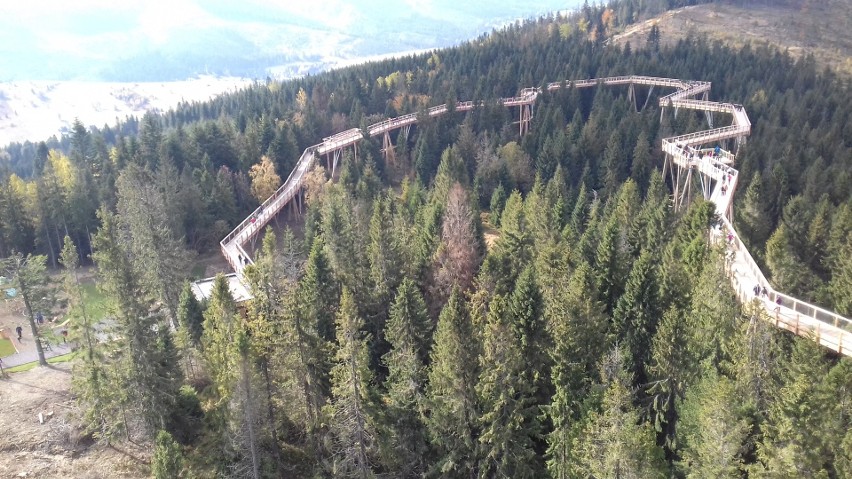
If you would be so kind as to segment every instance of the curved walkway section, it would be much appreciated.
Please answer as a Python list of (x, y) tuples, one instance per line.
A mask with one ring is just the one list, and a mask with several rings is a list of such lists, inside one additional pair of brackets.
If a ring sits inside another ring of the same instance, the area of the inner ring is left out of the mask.
[[(666, 166), (687, 172), (687, 184), (693, 171), (701, 176), (704, 197), (713, 201), (723, 225), (728, 246), (728, 272), (738, 297), (744, 303), (752, 302), (765, 310), (776, 326), (810, 338), (840, 354), (852, 356), (852, 320), (784, 294), (773, 289), (737, 235), (732, 223), (732, 198), (738, 181), (738, 172), (733, 167), (735, 155), (721, 148), (701, 148), (724, 140), (735, 139), (738, 145), (750, 134), (751, 123), (742, 105), (708, 101), (710, 82), (633, 75), (549, 83), (545, 88), (550, 91), (568, 87), (585, 88), (600, 86), (628, 86), (635, 103), (635, 86), (670, 88), (676, 91), (659, 98), (659, 107), (704, 111), (712, 125), (713, 112), (731, 115), (732, 124), (663, 139), (661, 147), (666, 156)], [(306, 149), (292, 172), (280, 188), (220, 242), (222, 253), (236, 273), (231, 281), (241, 282), (243, 268), (253, 260), (243, 246), (257, 236), (276, 214), (293, 201), (300, 202), (304, 177), (319, 156), (335, 155), (335, 166), (339, 152), (363, 139), (362, 129), (352, 128), (324, 138), (322, 142)], [(520, 133), (524, 133), (532, 117), (531, 110), (542, 90), (538, 88), (524, 88), (517, 97), (501, 98), (496, 101), (505, 107), (520, 107)], [(370, 136), (385, 135), (392, 131), (408, 127), (417, 122), (418, 114), (412, 113), (378, 122), (366, 128)], [(445, 104), (432, 107), (424, 112), (430, 117), (438, 117), (450, 111), (469, 111), (482, 105), (471, 101), (458, 101), (452, 109)], [(679, 193), (676, 186), (675, 201), (689, 197), (689, 189)], [(755, 295), (755, 286), (767, 289), (767, 295)]]

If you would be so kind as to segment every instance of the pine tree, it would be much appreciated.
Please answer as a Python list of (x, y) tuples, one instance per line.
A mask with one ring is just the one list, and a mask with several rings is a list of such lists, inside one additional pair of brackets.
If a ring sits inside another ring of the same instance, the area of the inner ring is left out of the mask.
[(385, 383), (387, 393), (385, 397), (386, 415), (390, 428), (386, 440), (390, 442), (390, 454), (386, 461), (396, 477), (414, 477), (424, 473), (427, 440), (425, 428), (421, 420), (423, 407), (426, 370), (425, 363), (431, 330), (431, 324), (424, 301), (414, 282), (406, 277), (400, 286), (392, 306), (385, 336), (392, 349), (384, 355), (383, 360), (388, 369), (388, 377)]
[(327, 413), (334, 438), (331, 448), (332, 458), (331, 473), (336, 477), (359, 477), (364, 478), (373, 476), (373, 460), (376, 453), (376, 412), (371, 393), (373, 375), (368, 366), (369, 360), (367, 345), (367, 339), (362, 332), (363, 321), (358, 315), (352, 293), (344, 287), (336, 322), (338, 347), (336, 355), (336, 363), (331, 372), (332, 384), (332, 401), (327, 407)]
[(502, 477), (538, 477), (541, 473), (541, 466), (533, 446), (533, 440), (537, 437), (540, 427), (537, 416), (538, 410), (535, 398), (535, 379), (531, 374), (534, 368), (524, 357), (524, 345), (517, 332), (505, 299), (497, 295), (491, 300), (484, 340), (483, 364), (489, 366), (482, 369), (477, 386), (477, 390), (482, 406), (480, 421), (482, 431), (479, 440), (479, 478)]
[(475, 452), (477, 437), (477, 397), (474, 387), (477, 375), (476, 354), (470, 343), (473, 334), (468, 311), (463, 298), (458, 288), (454, 288), (446, 305), (440, 315), (434, 339), (428, 376), (426, 425), (431, 443), (437, 452), (437, 460), (434, 466), (434, 473), (447, 477), (469, 477), (475, 466)]

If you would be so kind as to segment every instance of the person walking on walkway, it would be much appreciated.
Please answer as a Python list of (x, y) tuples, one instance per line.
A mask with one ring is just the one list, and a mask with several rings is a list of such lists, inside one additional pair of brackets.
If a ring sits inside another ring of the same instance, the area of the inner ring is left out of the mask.
[(22, 337), (22, 333), (23, 329), (19, 324), (15, 329), (19, 342), (21, 342)]

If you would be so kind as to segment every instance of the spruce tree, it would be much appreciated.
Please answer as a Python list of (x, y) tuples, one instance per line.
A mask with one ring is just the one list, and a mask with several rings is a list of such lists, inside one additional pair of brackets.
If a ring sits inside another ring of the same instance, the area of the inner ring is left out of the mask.
[(647, 367), (650, 382), (647, 393), (652, 399), (652, 412), (655, 430), (664, 437), (664, 445), (670, 452), (677, 449), (676, 425), (678, 417), (677, 401), (681, 399), (694, 373), (696, 358), (692, 357), (687, 349), (688, 335), (681, 313), (675, 309), (670, 309), (664, 313), (658, 329), (652, 340), (650, 361)]
[(140, 291), (144, 291), (131, 260), (132, 256), (122, 241), (115, 216), (102, 209), (99, 213), (102, 226), (93, 239), (95, 261), (98, 266), (101, 288), (115, 306), (116, 318), (116, 330), (122, 344), (126, 346), (126, 361), (119, 360), (114, 363), (122, 369), (111, 372), (119, 383), (111, 383), (120, 389), (118, 396), (135, 402), (150, 435), (157, 429), (169, 429), (171, 415), (174, 410), (182, 375), (179, 367), (178, 356), (171, 340), (171, 335), (162, 315), (152, 312), (150, 303), (146, 302), (147, 295), (140, 295)]
[(659, 318), (657, 286), (655, 268), (650, 254), (644, 252), (635, 263), (628, 279), (624, 294), (619, 299), (613, 314), (613, 327), (616, 341), (624, 345), (629, 355), (628, 363), (631, 374), (638, 376), (639, 382), (645, 382), (645, 365), (650, 357), (652, 338), (656, 331)]
[(514, 289), (506, 302), (507, 318), (520, 343), (520, 353), (526, 368), (529, 372), (530, 385), (535, 392), (535, 399), (538, 404), (543, 404), (549, 399), (551, 392), (549, 384), (551, 363), (547, 353), (551, 346), (543, 314), (542, 296), (537, 283), (533, 266), (527, 266), (519, 277)]
[(588, 418), (583, 433), (574, 441), (574, 448), (578, 451), (574, 470), (575, 474), (600, 478), (661, 478), (667, 476), (664, 465), (661, 449), (656, 445), (652, 427), (639, 421), (639, 412), (633, 405), (632, 378), (626, 367), (626, 361), (623, 353), (616, 348), (604, 360), (601, 365), (601, 379), (604, 390), (600, 410), (591, 412)]
[(182, 329), (186, 329), (194, 346), (199, 346), (203, 330), (203, 309), (192, 290), (192, 286), (189, 282), (185, 282), (180, 295), (177, 314), (178, 321)]
[(156, 479), (174, 479), (180, 477), (183, 467), (183, 454), (178, 444), (167, 430), (161, 430), (156, 434), (153, 456), (151, 463), (151, 470), (152, 476)]
[(170, 175), (158, 170), (157, 177), (148, 171), (132, 165), (121, 173), (116, 183), (118, 190), (118, 222), (123, 242), (132, 254), (132, 265), (148, 293), (157, 298), (165, 305), (167, 314), (174, 326), (178, 328), (177, 319), (180, 287), (183, 283), (188, 266), (190, 256), (184, 245), (182, 225), (178, 225), (179, 215), (167, 213), (180, 207), (176, 200), (174, 191), (167, 191), (178, 187), (167, 185), (173, 180)]
[(391, 443), (385, 461), (397, 477), (414, 477), (422, 474), (426, 465), (427, 441), (425, 428), (422, 419), (426, 373), (425, 360), (431, 334), (431, 324), (424, 301), (414, 282), (406, 277), (400, 286), (392, 306), (385, 334), (391, 349), (382, 359), (389, 371), (385, 385), (387, 392), (384, 402), (387, 408), (385, 415), (390, 429), (386, 435), (386, 440)]
[(573, 443), (583, 429), (580, 421), (584, 402), (589, 395), (591, 386), (590, 378), (601, 359), (606, 346), (602, 339), (606, 337), (607, 319), (603, 312), (603, 306), (595, 298), (595, 282), (592, 270), (586, 263), (582, 263), (575, 271), (569, 282), (559, 287), (553, 301), (545, 311), (553, 344), (549, 352), (553, 366), (551, 372), (551, 381), (554, 392), (549, 405), (545, 410), (553, 428), (547, 436), (547, 467), (552, 477), (561, 478), (572, 477), (572, 466), (576, 452)]
[(339, 286), (333, 275), (326, 252), (324, 241), (320, 235), (313, 243), (305, 267), (305, 272), (299, 283), (299, 302), (302, 308), (301, 314), (305, 315), (307, 320), (313, 324), (321, 338), (327, 341), (334, 341), (334, 322), (339, 296)]
[(370, 271), (374, 300), (380, 307), (390, 303), (393, 294), (402, 279), (401, 274), (402, 268), (401, 255), (391, 233), (391, 215), (389, 199), (378, 198), (373, 203), (373, 210), (369, 228), (370, 244), (368, 248), (370, 264)]
[(368, 366), (369, 360), (367, 345), (368, 338), (363, 333), (363, 320), (359, 317), (352, 293), (344, 287), (336, 320), (338, 349), (335, 356), (336, 362), (331, 371), (332, 397), (331, 403), (326, 407), (326, 414), (329, 420), (333, 439), (330, 449), (332, 456), (331, 473), (337, 477), (369, 477), (373, 475), (373, 464), (376, 453), (376, 422), (377, 413), (372, 395), (373, 375)]
[(769, 406), (766, 431), (758, 448), (758, 456), (767, 473), (780, 477), (827, 477), (831, 454), (824, 436), (828, 419), (826, 402), (820, 400), (828, 371), (823, 350), (814, 340), (796, 337), (792, 354), (784, 366), (782, 385)]
[(480, 421), (482, 431), (479, 440), (479, 469), (478, 474), (480, 478), (501, 477), (532, 478), (541, 475), (541, 465), (534, 449), (534, 439), (539, 434), (538, 407), (535, 398), (535, 378), (532, 374), (535, 369), (524, 357), (524, 345), (513, 323), (513, 313), (508, 310), (505, 299), (495, 295), (490, 304), (484, 340), (482, 364), (487, 366), (482, 369), (477, 386), (477, 390), (482, 406)]
[(229, 416), (228, 404), (233, 393), (237, 372), (236, 362), (238, 357), (234, 342), (236, 330), (239, 327), (235, 302), (230, 292), (227, 279), (220, 273), (215, 277), (208, 306), (204, 313), (204, 331), (201, 339), (203, 356), (205, 363), (205, 369), (212, 382), (211, 388), (216, 400), (216, 408), (215, 415), (219, 422), (218, 427), (225, 429)]
[(475, 455), (477, 436), (477, 397), (474, 387), (477, 375), (477, 358), (470, 342), (473, 335), (469, 314), (463, 297), (458, 288), (454, 288), (446, 305), (440, 315), (433, 343), (430, 368), (428, 373), (426, 426), (429, 433), (430, 442), (436, 450), (437, 458), (433, 473), (447, 477), (469, 477), (475, 466)]
[(626, 262), (625, 253), (622, 248), (618, 218), (613, 214), (603, 228), (600, 241), (597, 245), (594, 264), (598, 279), (600, 300), (605, 306), (608, 313), (615, 311), (616, 303), (622, 294), (624, 287)]
[(677, 400), (677, 408), (680, 413), (678, 432), (681, 459), (678, 464), (688, 478), (702, 478), (706, 477), (725, 478), (743, 478), (745, 467), (746, 442), (751, 428), (742, 411), (742, 404), (732, 381), (724, 376), (718, 375), (714, 369), (708, 369), (700, 381), (686, 391), (685, 397)]

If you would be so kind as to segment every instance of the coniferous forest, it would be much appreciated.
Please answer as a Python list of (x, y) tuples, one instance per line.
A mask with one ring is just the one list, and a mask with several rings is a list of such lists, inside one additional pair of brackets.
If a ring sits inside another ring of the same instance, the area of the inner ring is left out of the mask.
[[(612, 46), (607, 40), (616, 29), (648, 14), (633, 0), (515, 24), (451, 49), (366, 64), (285, 82), (268, 81), (236, 93), (94, 130), (77, 123), (72, 134), (58, 142), (10, 145), (0, 163), (0, 254), (35, 300), (58, 288), (72, 306), (84, 303), (76, 271), (93, 264), (101, 291), (110, 299), (109, 319), (98, 325), (76, 306), (71, 336), (81, 352), (74, 365), (74, 391), (81, 428), (97, 442), (150, 442), (154, 477), (619, 477), (852, 477), (852, 363), (809, 341), (777, 330), (757, 305), (738, 303), (725, 272), (723, 249), (710, 242), (709, 230), (718, 223), (713, 205), (696, 197), (687, 210), (674, 212), (661, 166), (660, 138), (706, 128), (703, 114), (658, 109), (659, 91), (639, 91), (645, 107), (636, 113), (623, 88), (563, 89), (540, 96), (528, 135), (518, 136), (517, 113), (494, 102), (547, 82), (631, 74), (712, 81), (711, 98), (744, 104), (754, 126), (738, 156), (735, 225), (775, 288), (849, 316), (852, 312), (852, 99), (849, 79), (767, 47), (733, 48), (695, 36), (664, 47), (655, 29), (641, 45)], [(386, 160), (380, 138), (365, 139), (356, 157), (347, 151), (333, 182), (320, 165), (310, 173), (303, 216), (281, 216), (257, 243), (245, 279), (254, 299), (238, 304), (219, 275), (209, 301), (198, 303), (187, 282), (195, 258), (217, 252), (219, 241), (287, 177), (304, 148), (336, 132), (457, 100), (484, 101), (482, 108), (431, 118), (423, 113), (408, 138), (398, 137), (395, 156)]]

